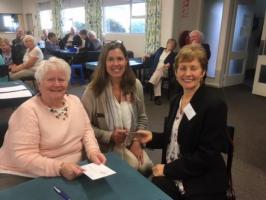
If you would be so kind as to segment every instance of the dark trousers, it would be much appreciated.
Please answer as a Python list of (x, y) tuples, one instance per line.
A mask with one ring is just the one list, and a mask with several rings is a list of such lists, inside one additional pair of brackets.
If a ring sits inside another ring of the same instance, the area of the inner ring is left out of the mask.
[(226, 194), (212, 194), (200, 195), (186, 196), (182, 196), (179, 191), (175, 184), (172, 180), (168, 179), (167, 178), (162, 176), (163, 177), (154, 177), (152, 178), (152, 182), (158, 187), (172, 198), (172, 199), (177, 200), (226, 200)]

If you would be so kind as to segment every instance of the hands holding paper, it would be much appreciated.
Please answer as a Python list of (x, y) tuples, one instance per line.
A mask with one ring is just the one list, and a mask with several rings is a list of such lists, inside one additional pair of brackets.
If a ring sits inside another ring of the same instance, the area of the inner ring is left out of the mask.
[(95, 151), (96, 152), (92, 152), (90, 155), (90, 160), (94, 163), (99, 165), (101, 164), (105, 164), (106, 162), (106, 157), (101, 152)]
[[(78, 165), (74, 163), (62, 163), (61, 166), (60, 171), (59, 171), (61, 175), (65, 178), (69, 180), (72, 180), (79, 176), (83, 174), (84, 170), (83, 168), (82, 168)], [(92, 152), (90, 156), (90, 160), (94, 163), (98, 165), (107, 163), (106, 162), (106, 158), (101, 152), (95, 151), (96, 152)]]
[(62, 163), (59, 172), (63, 177), (69, 180), (72, 180), (79, 176), (83, 173), (84, 169), (81, 168), (81, 167), (74, 163)]

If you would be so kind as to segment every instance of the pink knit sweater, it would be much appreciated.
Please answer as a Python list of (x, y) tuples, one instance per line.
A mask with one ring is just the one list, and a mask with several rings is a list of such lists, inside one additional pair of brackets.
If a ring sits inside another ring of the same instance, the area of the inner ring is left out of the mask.
[(66, 95), (65, 100), (68, 106), (68, 116), (65, 120), (61, 119), (57, 119), (53, 113), (49, 111), (48, 107), (43, 104), (39, 96), (33, 97), (21, 105), (12, 115), (9, 121), (9, 127), (4, 139), (4, 143), (0, 151), (0, 173), (7, 173), (31, 177), (46, 176), (59, 176), (59, 169), (62, 162), (71, 162), (78, 163), (82, 158), (82, 151), (84, 146), (88, 158), (90, 158), (91, 153), (94, 151), (99, 151), (98, 143), (95, 138), (93, 130), (86, 112), (77, 96), (70, 95)]

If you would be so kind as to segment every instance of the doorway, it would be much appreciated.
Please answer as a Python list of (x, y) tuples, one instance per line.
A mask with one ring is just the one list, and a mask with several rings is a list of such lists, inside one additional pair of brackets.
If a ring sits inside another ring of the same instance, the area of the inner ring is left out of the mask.
[(232, 3), (233, 9), (231, 20), (232, 20), (231, 26), (229, 32), (228, 49), (226, 59), (224, 77), (223, 82), (223, 86), (228, 86), (235, 85), (243, 83), (245, 76), (246, 67), (248, 55), (248, 48), (253, 22), (254, 13), (253, 12), (253, 6), (252, 1), (241, 0), (237, 0)]

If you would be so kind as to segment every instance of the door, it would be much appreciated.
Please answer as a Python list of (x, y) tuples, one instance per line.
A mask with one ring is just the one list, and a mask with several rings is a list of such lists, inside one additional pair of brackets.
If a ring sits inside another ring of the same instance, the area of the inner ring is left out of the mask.
[(248, 48), (248, 43), (250, 36), (252, 27), (253, 17), (252, 5), (252, 1), (242, 0), (235, 0), (233, 4), (232, 25), (230, 31), (228, 54), (227, 56), (225, 72), (223, 86), (228, 86), (240, 84), (242, 83), (244, 79), (247, 56)]

